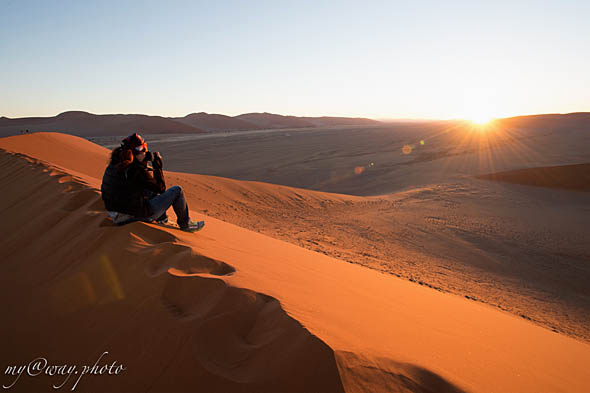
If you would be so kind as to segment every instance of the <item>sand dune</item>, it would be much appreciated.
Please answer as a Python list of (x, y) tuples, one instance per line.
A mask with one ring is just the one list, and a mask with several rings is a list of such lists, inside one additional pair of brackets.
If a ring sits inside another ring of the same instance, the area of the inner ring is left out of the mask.
[(501, 181), (511, 183), (529, 185), (552, 188), (560, 188), (578, 191), (590, 191), (590, 163), (580, 164), (560, 166), (531, 168), (481, 175), (480, 178), (490, 180)]
[(559, 114), (545, 114), (522, 116), (517, 116), (508, 118), (504, 118), (495, 120), (496, 124), (502, 127), (519, 128), (554, 130), (561, 131), (571, 129), (585, 129), (590, 121), (590, 112), (573, 112), (575, 113)]
[(266, 128), (295, 128), (318, 127), (338, 125), (377, 125), (381, 123), (375, 120), (364, 118), (329, 117), (328, 116), (318, 117), (307, 117), (289, 116), (274, 114), (265, 112), (263, 113), (248, 113), (235, 116), (235, 118), (241, 120), (254, 124), (259, 127)]
[[(9, 318), (0, 328), (6, 344), (2, 354), (3, 364), (22, 364), (41, 354), (60, 362), (90, 364), (104, 351), (128, 368), (119, 376), (85, 376), (76, 391), (317, 391), (532, 392), (547, 391), (582, 392), (590, 389), (587, 365), (590, 361), (590, 346), (493, 308), (323, 255), (201, 214), (198, 199), (191, 199), (192, 217), (207, 220), (206, 230), (194, 236), (170, 227), (136, 223), (121, 227), (110, 226), (97, 191), (109, 151), (78, 138), (56, 134), (39, 134), (0, 139), (2, 182), (11, 193), (3, 193), (2, 260), (1, 289), (4, 309)], [(207, 177), (203, 184), (218, 189), (252, 193), (241, 198), (254, 198), (258, 190), (274, 191), (276, 198), (298, 203), (353, 204), (358, 197), (346, 196)], [(24, 391), (49, 390), (54, 378), (42, 376), (18, 380), (17, 387)], [(221, 204), (233, 197), (210, 191), (209, 199), (219, 198)], [(81, 153), (87, 160), (71, 160)], [(3, 384), (13, 382), (3, 375)]]
[[(588, 122), (583, 114), (528, 116), (506, 128), (494, 127), (482, 128), (459, 122), (434, 122), (383, 127), (279, 132), (263, 134), (152, 143), (150, 147), (164, 153), (166, 169), (255, 181), (239, 183), (196, 175), (169, 173), (176, 183), (183, 185), (203, 213), (315, 251), (492, 305), (560, 332), (590, 341), (590, 290), (588, 286), (590, 253), (590, 195), (561, 188), (546, 188), (481, 180), (480, 175), (533, 168), (572, 165), (590, 162)], [(356, 198), (339, 197), (345, 203), (330, 203), (334, 194), (317, 194), (302, 189), (278, 199), (273, 188), (260, 182), (360, 196)], [(549, 120), (550, 126), (543, 126), (542, 120)]]
[(313, 127), (314, 124), (302, 118), (294, 116), (284, 116), (276, 114), (264, 113), (249, 113), (236, 116), (237, 119), (245, 121), (254, 124), (259, 127), (266, 128), (294, 128)]
[(189, 114), (183, 117), (172, 118), (176, 121), (195, 127), (214, 132), (216, 131), (239, 130), (247, 130), (258, 129), (261, 128), (252, 123), (228, 116), (219, 114), (210, 114), (203, 112)]
[[(588, 194), (531, 187), (506, 185), (465, 176), (443, 178), (440, 184), (427, 185), (388, 195), (367, 197), (328, 193), (257, 182), (241, 181), (219, 177), (166, 171), (167, 185), (180, 184), (193, 210), (340, 260), (364, 266), (439, 290), (491, 305), (555, 331), (588, 341), (590, 337), (590, 290), (587, 285), (590, 236), (588, 229)], [(86, 141), (54, 132), (1, 139), (0, 147), (22, 152), (74, 171), (100, 178), (108, 159), (109, 151)], [(445, 168), (452, 174), (455, 169), (446, 161), (426, 161), (406, 168), (408, 180), (418, 179)], [(42, 143), (21, 143), (21, 138), (41, 138)], [(173, 157), (166, 153), (164, 169)], [(56, 151), (48, 148), (56, 143), (61, 147)], [(59, 154), (62, 148), (68, 154)]]
[(321, 127), (339, 125), (377, 125), (382, 123), (374, 120), (362, 118), (328, 117), (301, 117), (264, 113), (252, 113), (240, 115), (233, 117), (219, 114), (193, 113), (183, 117), (167, 117), (138, 114), (106, 114), (98, 115), (82, 111), (67, 111), (52, 117), (40, 117), (14, 118), (0, 117), (0, 137), (32, 132), (61, 132), (73, 135), (89, 137), (98, 137), (127, 135), (130, 130), (136, 130), (148, 135), (161, 134), (165, 135), (174, 134), (192, 135), (207, 132), (252, 130), (280, 128)]
[(151, 116), (139, 114), (112, 114), (98, 115), (81, 111), (68, 111), (52, 117), (18, 118), (13, 119), (4, 117), (0, 118), (0, 136), (16, 135), (25, 131), (32, 132), (53, 132), (57, 131), (80, 136), (107, 136), (128, 134), (130, 130), (140, 130), (145, 134), (165, 134), (169, 133), (188, 134), (197, 134), (205, 132), (198, 128), (159, 116)]

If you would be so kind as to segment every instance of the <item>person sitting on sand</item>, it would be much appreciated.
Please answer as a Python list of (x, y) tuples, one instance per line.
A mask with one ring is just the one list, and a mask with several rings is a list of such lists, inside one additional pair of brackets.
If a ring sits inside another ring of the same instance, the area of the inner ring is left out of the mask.
[[(164, 223), (168, 221), (166, 211), (172, 206), (177, 216), (177, 223), (181, 230), (192, 232), (200, 230), (204, 225), (204, 221), (194, 222), (190, 220), (188, 206), (181, 187), (176, 186), (166, 189), (162, 166), (162, 157), (159, 152), (151, 153), (147, 148), (147, 143), (139, 134), (135, 133), (122, 141), (120, 146), (114, 149), (111, 154), (111, 160), (104, 173), (101, 187), (102, 197), (106, 209), (115, 224), (120, 225), (135, 221), (140, 221)], [(152, 168), (147, 165), (151, 160)]]

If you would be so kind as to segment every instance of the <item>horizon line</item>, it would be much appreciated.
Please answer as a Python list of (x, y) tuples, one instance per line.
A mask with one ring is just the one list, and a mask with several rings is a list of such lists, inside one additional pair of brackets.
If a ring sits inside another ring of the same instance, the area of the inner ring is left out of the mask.
[[(308, 118), (320, 118), (324, 117), (341, 118), (353, 118), (373, 120), (381, 122), (393, 122), (398, 121), (403, 122), (438, 121), (457, 121), (468, 120), (470, 119), (458, 116), (444, 117), (445, 118), (432, 117), (371, 117), (354, 115), (350, 116), (334, 115), (323, 115), (317, 116), (284, 114), (269, 112), (246, 112), (235, 115), (228, 115), (221, 113), (206, 112), (202, 111), (198, 112), (191, 112), (183, 116), (166, 116), (161, 114), (139, 113), (97, 113), (84, 110), (67, 110), (58, 113), (52, 116), (35, 115), (31, 116), (12, 117), (1, 115), (0, 118), (15, 120), (29, 118), (47, 118), (56, 117), (65, 113), (77, 112), (100, 116), (109, 115), (120, 115), (124, 116), (129, 115), (137, 115), (159, 117), (170, 119), (174, 119), (183, 118), (192, 114), (220, 115), (235, 118), (242, 115), (251, 114), (262, 114), (275, 115), (287, 117)], [(506, 116), (490, 117), (491, 120), (503, 119), (517, 117), (553, 115), (567, 115), (583, 113), (590, 113), (590, 110), (586, 111), (562, 112), (531, 113), (519, 114), (513, 114)]]

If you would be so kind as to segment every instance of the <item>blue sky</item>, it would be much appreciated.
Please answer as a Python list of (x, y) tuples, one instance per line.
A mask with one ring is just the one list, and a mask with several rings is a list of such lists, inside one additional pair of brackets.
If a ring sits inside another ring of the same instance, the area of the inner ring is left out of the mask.
[(201, 111), (231, 115), (264, 111), (282, 114), (356, 116), (379, 118), (471, 118), (524, 114), (590, 111), (590, 1), (580, 1), (282, 1), (52, 1), (0, 0), (0, 52), (2, 56), (0, 79), (0, 116), (52, 116), (66, 110), (83, 110), (95, 113), (139, 113), (178, 116)]

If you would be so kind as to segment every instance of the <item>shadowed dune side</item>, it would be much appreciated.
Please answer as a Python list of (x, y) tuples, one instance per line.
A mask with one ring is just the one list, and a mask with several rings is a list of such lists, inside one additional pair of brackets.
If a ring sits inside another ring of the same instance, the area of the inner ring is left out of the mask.
[[(1, 182), (13, 191), (4, 200), (3, 248), (0, 252), (3, 263), (2, 285), (3, 299), (13, 298), (16, 293), (31, 293), (26, 298), (19, 297), (9, 305), (11, 322), (2, 327), (6, 347), (3, 353), (3, 364), (25, 361), (35, 351), (75, 359), (107, 348), (128, 367), (127, 375), (112, 382), (109, 390), (126, 386), (135, 390), (185, 390), (201, 387), (203, 391), (251, 391), (266, 390), (299, 391), (303, 390), (342, 391), (332, 351), (283, 312), (278, 301), (251, 291), (228, 287), (223, 281), (207, 278), (172, 275), (169, 270), (177, 274), (207, 273), (211, 275), (231, 274), (235, 269), (225, 263), (197, 254), (189, 247), (178, 242), (173, 234), (143, 223), (135, 223), (125, 227), (112, 227), (106, 219), (104, 213), (96, 210), (102, 203), (98, 192), (87, 188), (75, 179), (31, 160), (3, 153), (0, 164), (3, 169)], [(19, 385), (35, 390), (47, 385), (48, 380), (20, 380)], [(44, 325), (34, 341), (27, 333), (38, 324)], [(79, 387), (84, 390), (104, 381), (97, 379)], [(145, 367), (153, 368), (154, 374), (146, 379)], [(70, 332), (77, 327), (87, 332)], [(141, 352), (152, 358), (142, 360)], [(13, 229), (8, 223), (19, 223)]]
[[(176, 230), (137, 222), (121, 227), (112, 226), (103, 211), (99, 192), (89, 187), (83, 176), (75, 176), (21, 154), (0, 152), (0, 182), (12, 192), (3, 194), (0, 259), (0, 289), (6, 321), (0, 328), (3, 339), (2, 364), (26, 364), (37, 356), (44, 356), (57, 363), (92, 365), (105, 350), (109, 364), (114, 360), (126, 367), (125, 372), (117, 376), (85, 376), (76, 387), (76, 391), (118, 391), (295, 392), (299, 391), (344, 392), (343, 379), (350, 391), (374, 390), (374, 383), (384, 383), (395, 391), (430, 391), (433, 373), (416, 374), (412, 368), (398, 368), (398, 373), (380, 369), (368, 358), (355, 358), (355, 370), (339, 356), (337, 360), (332, 349), (286, 313), (275, 298), (251, 290), (232, 287), (218, 277), (237, 273), (230, 264), (196, 252), (175, 235)], [(15, 385), (19, 391), (41, 391), (64, 381), (44, 375), (33, 378), (22, 377)], [(356, 379), (379, 374), (378, 380), (360, 383)], [(452, 386), (436, 375), (437, 386)], [(15, 380), (5, 375), (1, 383), (9, 385)]]
[(346, 391), (354, 391), (379, 393), (459, 393), (464, 391), (428, 370), (411, 364), (397, 362), (386, 358), (369, 358), (347, 351), (336, 351), (336, 357)]
[(500, 181), (510, 183), (551, 188), (558, 188), (586, 192), (590, 191), (590, 163), (579, 164), (558, 166), (530, 168), (487, 174), (478, 177), (482, 179)]
[[(210, 276), (231, 274), (235, 271), (230, 265), (196, 253), (168, 231), (143, 223), (135, 223), (122, 227), (111, 226), (103, 211), (99, 192), (86, 187), (81, 181), (26, 157), (2, 152), (0, 162), (3, 171), (0, 181), (13, 192), (3, 196), (2, 246), (0, 257), (2, 261), (1, 289), (4, 307), (10, 321), (1, 327), (4, 346), (1, 364), (25, 364), (39, 353), (88, 365), (105, 350), (127, 367), (126, 372), (115, 379), (91, 377), (82, 381), (76, 390), (167, 391), (343, 391), (332, 350), (285, 313), (277, 300), (249, 290), (228, 287), (222, 280), (189, 276), (200, 272)], [(39, 391), (56, 382), (47, 377), (18, 380), (19, 390)], [(11, 383), (4, 375), (3, 384)]]

